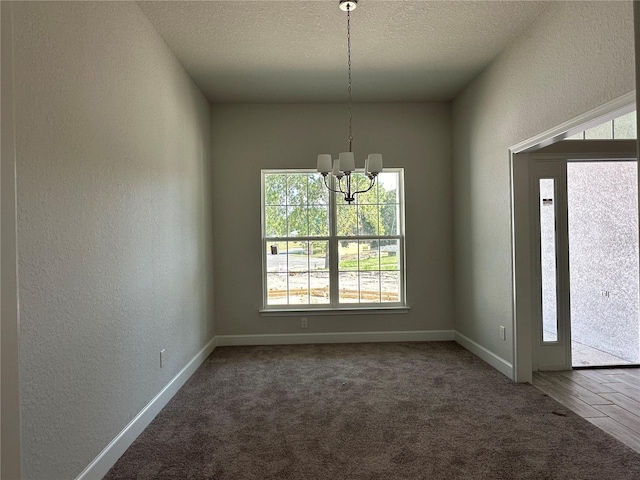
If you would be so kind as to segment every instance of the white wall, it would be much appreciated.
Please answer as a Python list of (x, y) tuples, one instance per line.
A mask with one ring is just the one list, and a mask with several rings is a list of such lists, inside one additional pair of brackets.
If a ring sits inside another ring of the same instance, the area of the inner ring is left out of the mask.
[(455, 324), (456, 330), (508, 361), (513, 361), (511, 342), (499, 339), (499, 325), (507, 325), (507, 339), (511, 337), (513, 324), (510, 204), (509, 147), (523, 141), (633, 90), (635, 86), (634, 72), (633, 19), (632, 2), (564, 2), (553, 5), (520, 39), (504, 52), (469, 86), (453, 102), (454, 222)]
[[(25, 479), (74, 478), (214, 335), (212, 318), (209, 105), (134, 2), (18, 2), (13, 5), (18, 236), (20, 316), (20, 355), (23, 473)], [(159, 369), (159, 349), (167, 348), (168, 365)]]
[(412, 310), (407, 314), (379, 315), (309, 316), (309, 329), (301, 331), (299, 317), (261, 317), (258, 312), (262, 305), (260, 186), (260, 170), (270, 168), (315, 168), (317, 154), (343, 151), (347, 148), (348, 110), (344, 105), (212, 105), (212, 152), (214, 168), (214, 215), (216, 335), (246, 335), (300, 333), (438, 330), (452, 328), (452, 247), (450, 129), (450, 110), (448, 104), (359, 104), (354, 106), (354, 150), (361, 164), (367, 153), (382, 153), (387, 167), (405, 167), (407, 286), (407, 298)]

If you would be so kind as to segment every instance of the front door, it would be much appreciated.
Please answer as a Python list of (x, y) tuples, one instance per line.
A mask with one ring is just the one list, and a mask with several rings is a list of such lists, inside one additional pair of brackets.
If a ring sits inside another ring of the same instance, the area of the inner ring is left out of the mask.
[(634, 151), (604, 155), (601, 148), (598, 154), (581, 153), (533, 154), (529, 156), (533, 320), (532, 362), (533, 370), (566, 370), (576, 366), (596, 366), (616, 364), (637, 363), (640, 357), (640, 324), (638, 314), (638, 223), (637, 162)]

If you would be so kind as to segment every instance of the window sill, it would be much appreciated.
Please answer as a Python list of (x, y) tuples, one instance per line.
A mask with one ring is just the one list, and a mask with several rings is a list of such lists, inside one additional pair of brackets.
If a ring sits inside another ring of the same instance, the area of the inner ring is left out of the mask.
[(391, 306), (389, 307), (369, 307), (347, 308), (343, 307), (339, 308), (329, 308), (323, 309), (319, 308), (309, 309), (265, 309), (259, 310), (260, 316), (322, 316), (345, 315), (364, 315), (387, 314), (407, 314), (411, 308), (407, 306)]

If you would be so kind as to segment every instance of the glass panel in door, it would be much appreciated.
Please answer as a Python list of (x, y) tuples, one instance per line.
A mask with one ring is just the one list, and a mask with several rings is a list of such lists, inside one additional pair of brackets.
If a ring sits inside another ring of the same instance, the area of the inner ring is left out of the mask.
[(557, 249), (556, 220), (555, 210), (556, 206), (555, 191), (556, 187), (554, 178), (541, 178), (539, 182), (540, 256), (542, 300), (542, 336), (543, 342), (554, 342), (558, 341), (557, 278), (557, 272), (556, 253)]

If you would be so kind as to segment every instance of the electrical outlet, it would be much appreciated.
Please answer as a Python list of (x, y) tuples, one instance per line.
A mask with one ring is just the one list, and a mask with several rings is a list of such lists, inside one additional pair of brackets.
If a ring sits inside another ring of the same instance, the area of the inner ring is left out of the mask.
[(307, 317), (302, 317), (301, 320), (301, 328), (304, 329), (308, 328), (308, 321)]
[(167, 360), (166, 349), (162, 349), (160, 352), (160, 368), (163, 368)]
[(506, 340), (506, 333), (505, 328), (504, 326), (500, 326), (500, 331), (499, 329), (500, 335), (501, 340)]

